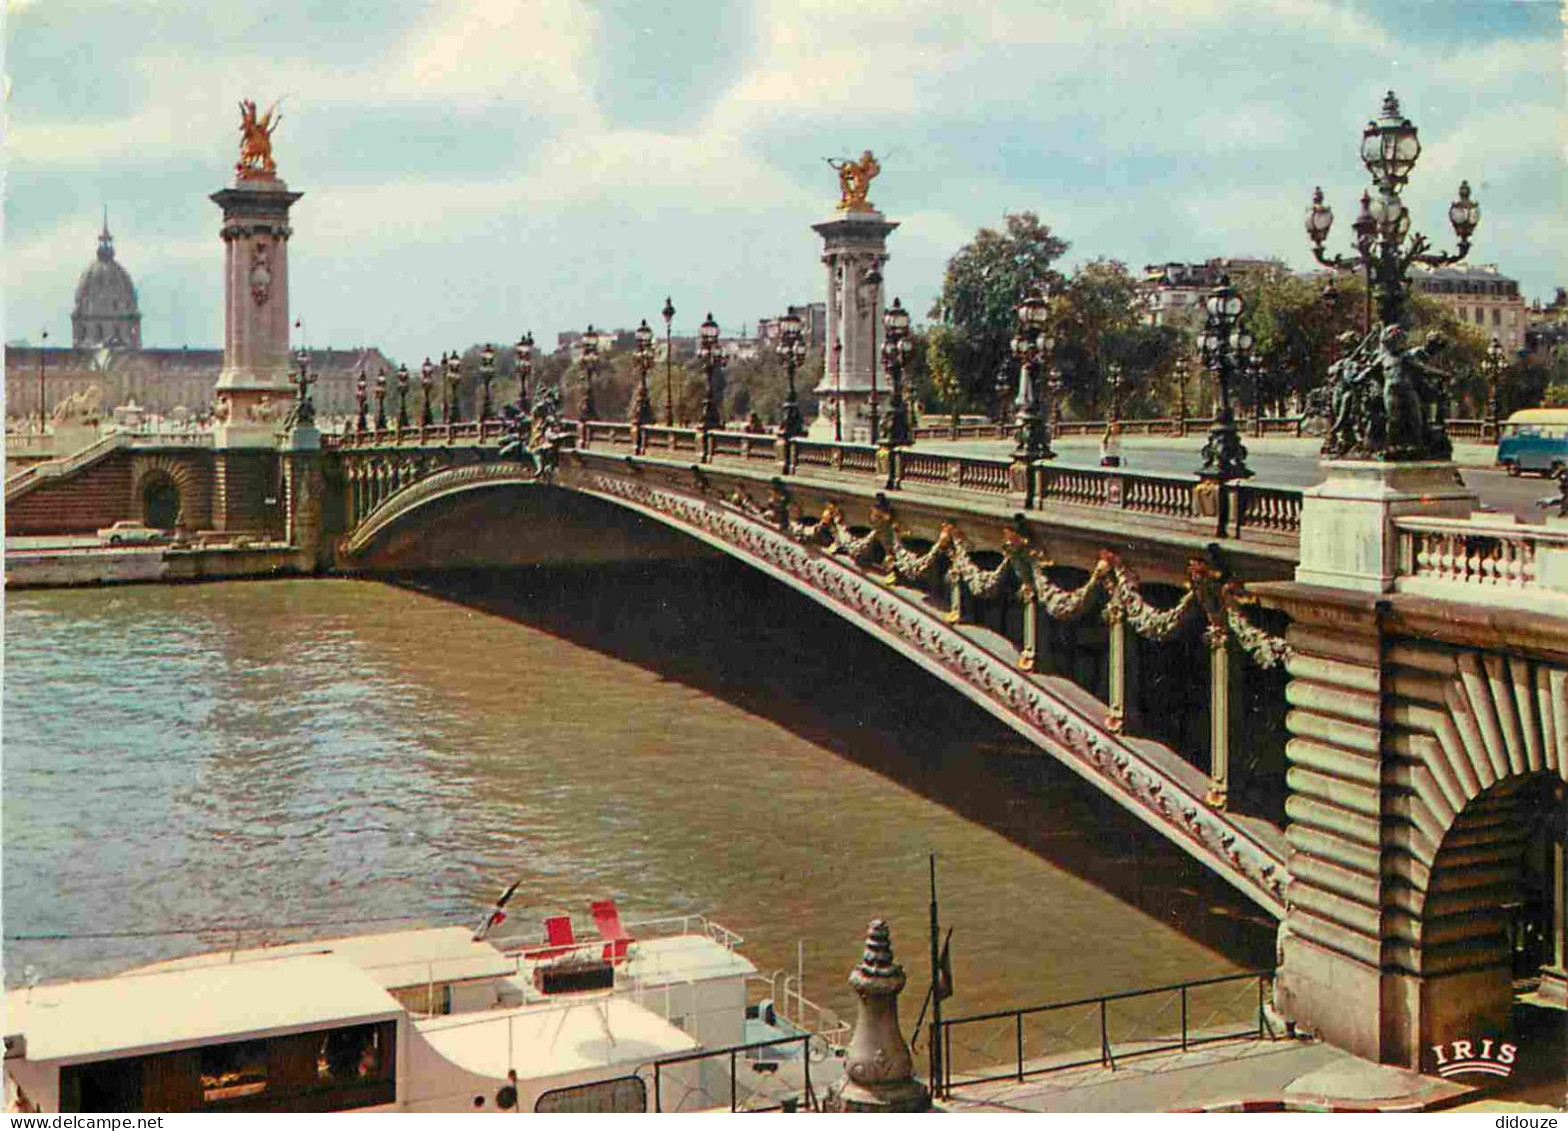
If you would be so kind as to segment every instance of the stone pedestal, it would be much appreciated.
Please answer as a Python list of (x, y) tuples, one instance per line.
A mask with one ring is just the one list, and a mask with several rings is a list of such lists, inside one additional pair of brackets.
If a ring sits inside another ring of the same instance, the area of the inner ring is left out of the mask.
[(292, 428), (288, 438), (284, 467), (286, 495), (282, 512), (287, 516), (287, 540), (300, 551), (300, 568), (313, 573), (322, 563), (325, 483), (321, 462), (321, 439), (319, 431), (312, 425)]
[(928, 1087), (914, 1078), (911, 1052), (900, 1031), (897, 1012), (897, 997), (906, 983), (903, 969), (894, 961), (888, 925), (881, 919), (871, 922), (862, 960), (848, 980), (859, 998), (856, 1025), (846, 1057), (846, 1080), (837, 1098), (839, 1107), (846, 1112), (924, 1112), (932, 1107)]
[(1294, 578), (1301, 583), (1372, 593), (1391, 592), (1397, 567), (1398, 537), (1393, 518), (1416, 515), (1453, 518), (1466, 518), (1477, 508), (1478, 496), (1462, 484), (1456, 466), (1450, 462), (1388, 463), (1365, 461), (1323, 461), (1320, 465), (1328, 475), (1324, 483), (1303, 492), (1299, 564)]
[(221, 235), (225, 245), (225, 357), (214, 394), (224, 416), (216, 430), (215, 445), (218, 449), (275, 447), (277, 427), (289, 409), (293, 391), (288, 381), (290, 335), (287, 260), (290, 208), (303, 194), (289, 191), (285, 183), (274, 175), (252, 175), (238, 178), (233, 185), (210, 196), (223, 212)]
[(880, 332), (885, 286), (865, 282), (866, 273), (886, 262), (886, 237), (899, 225), (875, 211), (850, 212), (812, 227), (824, 240), (823, 262), (827, 270), (826, 366), (823, 379), (815, 388), (820, 411), (807, 430), (809, 440), (834, 440), (836, 415), (839, 437), (846, 442), (869, 439), (869, 401), (874, 379), (877, 383), (880, 415), (885, 425), (892, 390), (881, 378), (875, 343)]

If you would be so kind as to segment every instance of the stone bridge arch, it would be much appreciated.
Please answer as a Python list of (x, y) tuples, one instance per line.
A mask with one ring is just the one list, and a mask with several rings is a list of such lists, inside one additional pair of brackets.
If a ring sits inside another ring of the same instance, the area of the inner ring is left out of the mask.
[(1542, 991), (1563, 995), (1563, 802), (1568, 774), (1568, 661), (1547, 630), (1514, 632), (1500, 623), (1467, 625), (1405, 600), (1363, 600), (1312, 590), (1310, 603), (1292, 601), (1288, 818), (1290, 874), (1278, 996), (1286, 1016), (1364, 1057), (1430, 1071), (1438, 1065), (1432, 1048), (1456, 1040), (1504, 1039), (1511, 1032), (1514, 1007), (1513, 917), (1528, 896), (1522, 884), (1527, 856), (1536, 858), (1552, 918), (1535, 920), (1548, 932)]
[(1284, 844), (1277, 831), (1267, 823), (1230, 814), (1213, 804), (1210, 779), (1164, 745), (1119, 734), (1103, 704), (1066, 679), (1021, 669), (1019, 653), (1002, 636), (955, 623), (944, 611), (891, 585), (882, 572), (859, 569), (853, 560), (792, 536), (756, 504), (704, 491), (702, 475), (612, 473), (564, 465), (545, 483), (524, 466), (500, 460), (443, 467), (383, 496), (390, 468), (365, 461), (346, 469), (350, 490), (362, 490), (359, 517), (339, 545), (339, 563), (350, 570), (364, 565), (417, 514), (486, 490), (571, 491), (639, 516), (735, 558), (824, 605), (967, 696), (1213, 870), (1271, 915), (1283, 914)]
[[(211, 522), (212, 470), (208, 464), (196, 457), (166, 452), (137, 453), (131, 456), (131, 488), (128, 511), (146, 524), (167, 528), (174, 526), (174, 519), (182, 511), (187, 525), (192, 530), (208, 527)], [(168, 510), (167, 494), (173, 492), (173, 514), (162, 513)]]

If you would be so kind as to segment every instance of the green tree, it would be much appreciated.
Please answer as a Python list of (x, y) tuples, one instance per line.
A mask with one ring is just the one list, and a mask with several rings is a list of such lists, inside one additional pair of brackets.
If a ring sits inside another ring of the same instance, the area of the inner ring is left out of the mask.
[(944, 403), (986, 407), (994, 403), (996, 383), (1011, 365), (1010, 344), (1016, 329), (1018, 304), (1035, 288), (1056, 283), (1061, 277), (1050, 265), (1069, 249), (1034, 212), (1029, 211), (1004, 216), (1004, 231), (984, 228), (949, 260), (944, 276), (942, 292), (929, 314), (945, 331), (933, 338), (935, 355), (929, 362), (931, 370), (941, 372), (956, 392)]
[(1109, 366), (1118, 364), (1122, 370), (1122, 407), (1124, 416), (1153, 415), (1162, 409), (1161, 401), (1177, 352), (1182, 348), (1183, 334), (1178, 328), (1149, 326), (1140, 286), (1121, 261), (1098, 259), (1080, 266), (1053, 303), (1051, 328), (1056, 342), (1055, 363), (1061, 372), (1070, 413), (1087, 417), (1101, 416), (1108, 406)]

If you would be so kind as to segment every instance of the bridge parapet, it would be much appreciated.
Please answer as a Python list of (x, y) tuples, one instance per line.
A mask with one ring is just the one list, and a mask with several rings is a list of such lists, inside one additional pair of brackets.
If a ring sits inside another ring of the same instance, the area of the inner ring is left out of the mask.
[(1398, 573), (1395, 591), (1480, 604), (1535, 608), (1542, 612), (1568, 615), (1568, 527), (1510, 523), (1495, 518), (1449, 519), (1433, 517), (1401, 517), (1394, 520), (1398, 535)]

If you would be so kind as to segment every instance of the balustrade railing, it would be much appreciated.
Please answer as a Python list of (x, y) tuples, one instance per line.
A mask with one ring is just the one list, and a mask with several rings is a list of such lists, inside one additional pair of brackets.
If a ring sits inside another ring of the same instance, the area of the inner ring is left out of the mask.
[(1109, 477), (1103, 471), (1041, 463), (1033, 468), (1036, 479), (1036, 498), (1042, 502), (1060, 502), (1099, 507), (1107, 504)]
[[(884, 490), (923, 490), (1010, 499), (1023, 508), (1026, 495), (1016, 477), (1016, 460), (1006, 456), (981, 456), (911, 447), (881, 449), (865, 444), (782, 438), (775, 434), (650, 425), (638, 426), (626, 421), (561, 421), (555, 440), (561, 447), (672, 457), (693, 462), (747, 465), (777, 473), (873, 479)], [(1033, 479), (1028, 505), (1035, 509), (1062, 505), (1093, 508), (1199, 525), (1213, 521), (1216, 489), (1226, 492), (1226, 536), (1240, 537), (1244, 531), (1288, 539), (1300, 532), (1301, 490), (1237, 481), (1215, 488), (1188, 476), (1037, 461), (1026, 470)], [(345, 432), (323, 438), (324, 448), (339, 449), (499, 441), (507, 432), (506, 421)], [(1175, 422), (1157, 420), (1144, 423), (1155, 429)]]
[(1496, 432), (1491, 426), (1490, 421), (1478, 418), (1449, 418), (1444, 423), (1445, 430), (1450, 439), (1457, 440), (1485, 441), (1497, 439)]
[(1241, 482), (1231, 485), (1229, 489), (1235, 492), (1237, 501), (1233, 508), (1236, 529), (1255, 529), (1281, 533), (1299, 533), (1302, 504), (1301, 489), (1274, 487)]
[(1194, 481), (1174, 476), (1123, 473), (1122, 477), (1121, 501), (1122, 509), (1136, 513), (1182, 518), (1194, 517)]

